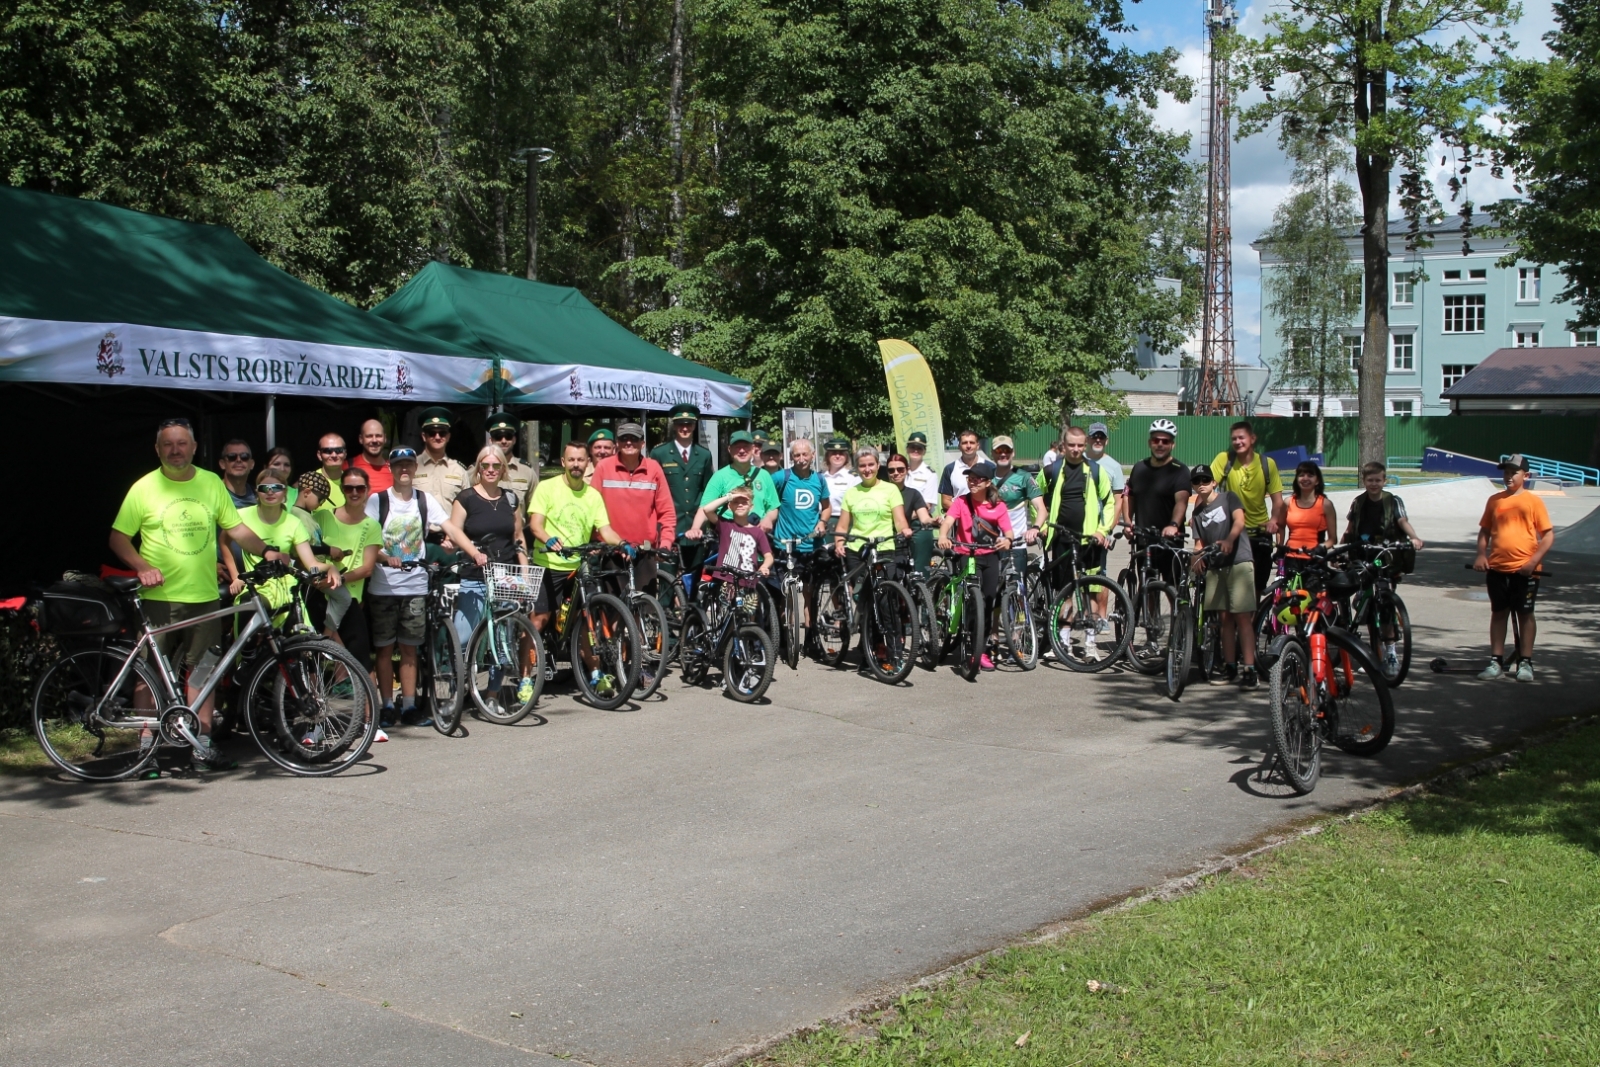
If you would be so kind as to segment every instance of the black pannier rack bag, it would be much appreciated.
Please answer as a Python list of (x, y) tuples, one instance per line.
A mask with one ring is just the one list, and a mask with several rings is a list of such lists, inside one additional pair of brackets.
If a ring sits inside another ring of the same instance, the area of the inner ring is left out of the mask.
[(127, 628), (126, 614), (116, 595), (96, 579), (88, 576), (74, 575), (70, 573), (67, 578), (44, 588), (40, 615), (41, 629), (53, 635), (86, 637), (115, 635)]

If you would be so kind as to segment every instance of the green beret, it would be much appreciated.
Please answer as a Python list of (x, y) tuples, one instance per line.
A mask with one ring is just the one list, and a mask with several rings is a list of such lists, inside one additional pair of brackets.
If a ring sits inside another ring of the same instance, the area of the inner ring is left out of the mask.
[(588, 439), (588, 443), (591, 444), (598, 440), (616, 440), (612, 430), (606, 427), (600, 427), (591, 433)]
[(419, 412), (420, 426), (424, 427), (441, 424), (448, 428), (453, 425), (453, 415), (449, 409), (441, 406), (435, 406), (426, 408)]

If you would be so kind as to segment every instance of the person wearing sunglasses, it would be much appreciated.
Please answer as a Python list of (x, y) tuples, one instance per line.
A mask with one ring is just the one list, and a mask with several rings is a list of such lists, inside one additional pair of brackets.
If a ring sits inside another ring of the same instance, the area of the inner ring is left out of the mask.
[[(246, 588), (239, 576), (264, 561), (285, 560), (322, 576), (317, 585), (325, 589), (337, 589), (340, 583), (337, 564), (317, 561), (313, 555), (308, 532), (285, 502), (289, 486), (269, 467), (257, 474), (254, 487), (256, 504), (239, 509), (240, 520), (261, 539), (268, 551), (260, 555), (245, 550), (242, 555), (242, 571), (232, 552), (224, 553), (223, 559), (228, 575), (230, 594), (237, 598)], [(260, 585), (260, 591), (270, 606), (276, 608), (291, 602), (296, 579), (286, 576)], [(221, 536), (223, 545), (231, 545), (232, 538), (224, 531)]]
[(228, 441), (223, 447), (219, 459), (219, 466), (223, 481), (236, 508), (251, 506), (256, 502), (251, 476), (254, 466), (252, 449), (248, 442), (236, 438)]
[(317, 510), (331, 510), (345, 504), (341, 486), (341, 480), (345, 470), (348, 451), (344, 439), (336, 434), (326, 434), (319, 440), (317, 455), (321, 472), (327, 481), (329, 488), (329, 493)]
[(520, 420), (509, 414), (502, 412), (490, 416), (486, 425), (486, 435), (489, 443), (499, 448), (507, 457), (507, 469), (501, 480), (501, 488), (512, 490), (520, 500), (527, 500), (540, 479), (537, 467), (523, 462), (516, 453), (522, 425)]
[(911, 547), (914, 565), (918, 571), (927, 571), (934, 546), (934, 530), (936, 524), (927, 501), (919, 490), (908, 485), (907, 478), (911, 465), (905, 455), (895, 454), (890, 457), (884, 469), (888, 480), (900, 489), (906, 516), (912, 529)]
[(415, 487), (429, 493), (448, 508), (463, 488), (470, 484), (469, 473), (464, 465), (445, 453), (452, 436), (453, 415), (447, 408), (436, 406), (423, 409), (420, 413), (420, 431), (424, 448), (418, 459), (418, 467), (414, 482)]
[(361, 607), (367, 579), (375, 568), (383, 537), (377, 523), (365, 513), (370, 484), (366, 471), (358, 467), (343, 472), (340, 484), (342, 503), (331, 510), (319, 510), (316, 514), (324, 542), (340, 550), (341, 587), (327, 594), (327, 609), (323, 625), (325, 635), (341, 642), (365, 666), (371, 666), (371, 653), (367, 618)]

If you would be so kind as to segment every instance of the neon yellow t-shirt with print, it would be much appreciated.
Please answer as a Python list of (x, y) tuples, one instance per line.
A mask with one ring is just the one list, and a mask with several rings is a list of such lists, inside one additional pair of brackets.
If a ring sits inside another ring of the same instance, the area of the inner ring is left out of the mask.
[[(609, 515), (600, 492), (584, 483), (578, 491), (571, 490), (564, 476), (541, 480), (529, 500), (527, 513), (543, 515), (546, 537), (558, 538), (564, 546), (573, 547), (589, 542), (600, 527), (609, 525)], [(565, 556), (548, 551), (541, 542), (532, 546), (532, 558), (534, 565), (561, 572), (575, 571), (582, 561), (576, 556)]]
[[(309, 537), (304, 526), (290, 509), (283, 508), (276, 523), (269, 524), (260, 513), (257, 506), (251, 506), (238, 510), (241, 521), (261, 538), (266, 547), (290, 557), (296, 567), (301, 566), (294, 551), (294, 545), (309, 543)], [(296, 581), (292, 576), (273, 579), (259, 587), (269, 606), (278, 607), (290, 601)], [(262, 562), (262, 557), (242, 551), (244, 570), (248, 571)]]
[[(897, 485), (879, 478), (870, 489), (861, 483), (846, 490), (841, 502), (841, 510), (851, 514), (849, 533), (875, 538), (890, 536), (896, 532), (893, 520), (893, 508), (903, 505), (903, 495)], [(849, 547), (858, 547), (860, 542), (849, 541)]]
[(1211, 465), (1213, 476), (1219, 487), (1233, 492), (1243, 506), (1247, 530), (1264, 527), (1271, 518), (1270, 495), (1284, 492), (1279, 470), (1274, 460), (1258, 452), (1254, 454), (1250, 463), (1245, 465), (1229, 464), (1230, 454), (1225, 451), (1216, 456)]
[(113, 522), (113, 528), (131, 538), (138, 536), (138, 552), (149, 564), (162, 572), (163, 584), (140, 591), (143, 598), (154, 601), (200, 604), (218, 600), (217, 528), (234, 528), (241, 519), (219, 475), (196, 468), (191, 479), (182, 482), (168, 478), (160, 468), (141, 478), (131, 487)]
[[(366, 516), (357, 524), (347, 524), (339, 520), (335, 512), (318, 510), (315, 515), (325, 543), (343, 550), (346, 554), (337, 562), (342, 575), (362, 565), (365, 548), (370, 545), (382, 546), (382, 534), (377, 521)], [(354, 599), (361, 600), (365, 585), (365, 578), (345, 583)]]

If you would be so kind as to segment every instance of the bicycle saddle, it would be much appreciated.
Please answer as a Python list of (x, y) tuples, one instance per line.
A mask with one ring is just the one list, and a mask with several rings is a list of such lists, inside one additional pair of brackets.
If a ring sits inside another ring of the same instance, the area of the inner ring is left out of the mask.
[(140, 587), (140, 580), (136, 577), (109, 577), (104, 580), (107, 587), (116, 593), (125, 594), (137, 591)]

